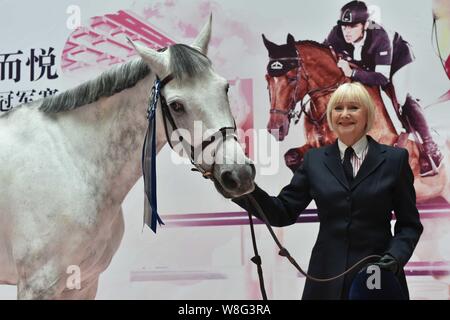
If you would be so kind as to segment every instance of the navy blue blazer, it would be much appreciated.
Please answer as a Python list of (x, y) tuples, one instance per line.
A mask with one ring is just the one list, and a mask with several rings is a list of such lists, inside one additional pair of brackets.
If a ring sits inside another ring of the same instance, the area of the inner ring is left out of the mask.
[[(399, 263), (401, 268), (397, 276), (406, 296), (409, 296), (403, 268), (411, 256), (423, 230), (416, 204), (416, 196), (413, 184), (414, 177), (408, 162), (408, 153), (406, 149), (392, 147), (378, 143), (367, 135), (369, 144), (368, 152), (353, 182), (349, 184), (344, 173), (337, 143), (323, 147), (312, 149), (305, 154), (304, 162), (296, 171), (290, 183), (282, 189), (277, 197), (272, 197), (256, 185), (252, 194), (262, 207), (271, 225), (281, 227), (296, 223), (298, 217), (314, 198), (317, 207), (320, 224), (318, 236), (311, 255), (308, 271), (311, 276), (323, 278), (332, 277), (344, 271), (361, 259), (369, 255), (390, 253)], [(360, 268), (356, 268), (354, 272), (330, 282), (320, 283), (307, 279), (304, 288), (303, 299), (346, 299), (352, 280)], [(257, 217), (260, 216), (244, 196), (232, 200)], [(392, 210), (396, 216), (394, 236), (391, 231)]]

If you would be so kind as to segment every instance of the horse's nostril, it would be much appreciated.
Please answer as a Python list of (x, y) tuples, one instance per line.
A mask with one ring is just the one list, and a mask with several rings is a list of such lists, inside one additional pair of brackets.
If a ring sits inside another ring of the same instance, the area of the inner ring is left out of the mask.
[(239, 185), (238, 181), (234, 178), (232, 172), (230, 171), (226, 171), (221, 174), (221, 176), (222, 182), (226, 189), (227, 188), (229, 190), (235, 190)]

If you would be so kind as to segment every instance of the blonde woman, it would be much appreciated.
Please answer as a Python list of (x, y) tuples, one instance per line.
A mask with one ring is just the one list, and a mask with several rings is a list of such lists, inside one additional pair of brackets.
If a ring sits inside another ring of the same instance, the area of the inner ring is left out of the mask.
[[(359, 83), (347, 83), (340, 86), (332, 96), (327, 107), (327, 119), (330, 126), (336, 133), (338, 138), (334, 144), (310, 150), (305, 156), (303, 165), (296, 171), (290, 183), (282, 189), (278, 196), (271, 197), (257, 185), (252, 194), (262, 207), (271, 225), (280, 227), (294, 224), (299, 216), (312, 200), (316, 202), (320, 224), (319, 233), (311, 255), (308, 273), (314, 277), (327, 278), (341, 273), (363, 258), (370, 255), (379, 255), (383, 257), (374, 263), (386, 270), (392, 271), (398, 279), (405, 298), (409, 298), (406, 280), (403, 268), (411, 256), (423, 229), (416, 206), (412, 172), (408, 162), (408, 153), (406, 149), (396, 148), (378, 143), (367, 134), (372, 125), (374, 116), (374, 105), (366, 89)], [(347, 299), (352, 281), (358, 271), (356, 268), (354, 272), (330, 282), (313, 282), (307, 278), (302, 299)], [(257, 213), (245, 197), (232, 200), (236, 203), (258, 217)], [(390, 223), (392, 210), (396, 214), (395, 231), (392, 236)]]

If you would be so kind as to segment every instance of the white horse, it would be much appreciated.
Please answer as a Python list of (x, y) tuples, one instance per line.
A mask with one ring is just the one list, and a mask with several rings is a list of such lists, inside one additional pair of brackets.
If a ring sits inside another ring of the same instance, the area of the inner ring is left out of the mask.
[[(147, 125), (146, 113), (151, 89), (156, 76), (162, 79), (170, 74), (174, 77), (162, 91), (177, 126), (193, 134), (195, 120), (201, 120), (205, 131), (234, 126), (227, 97), (227, 81), (212, 70), (210, 61), (206, 56), (211, 30), (211, 18), (191, 46), (176, 44), (162, 53), (133, 43), (140, 57), (104, 73), (97, 78), (59, 95), (17, 107), (0, 116), (0, 284), (18, 285), (18, 299), (95, 299), (99, 276), (108, 266), (122, 239), (124, 227), (121, 205), (126, 195), (141, 176), (141, 152)], [(215, 164), (199, 164), (197, 168), (212, 172), (217, 189), (226, 197), (234, 197), (253, 191), (254, 168), (233, 136), (228, 134), (222, 142), (215, 145)], [(66, 287), (69, 266), (79, 266), (82, 287), (78, 290)], [(167, 143), (160, 106), (157, 108), (157, 152)]]

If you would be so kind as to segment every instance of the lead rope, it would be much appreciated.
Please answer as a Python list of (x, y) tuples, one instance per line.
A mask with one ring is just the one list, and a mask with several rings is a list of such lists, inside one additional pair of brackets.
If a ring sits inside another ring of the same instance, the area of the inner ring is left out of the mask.
[[(254, 207), (258, 212), (260, 216), (266, 225), (272, 237), (280, 250), (279, 255), (287, 258), (292, 265), (303, 275), (307, 278), (313, 281), (320, 282), (327, 282), (332, 281), (345, 275), (367, 260), (378, 258), (382, 257), (379, 255), (370, 255), (360, 260), (348, 269), (342, 273), (330, 278), (317, 278), (310, 275), (305, 272), (298, 264), (295, 260), (290, 254), (286, 248), (284, 248), (275, 234), (266, 216), (258, 203), (251, 194), (246, 195), (246, 196)], [(250, 213), (248, 213), (250, 222), (251, 233), (253, 245), (255, 256), (250, 260), (257, 265), (259, 279), (262, 296), (263, 300), (267, 300), (263, 277), (263, 271), (261, 266), (262, 262), (260, 257), (258, 253), (252, 217)]]
[(251, 260), (257, 267), (258, 276), (260, 287), (261, 292), (263, 300), (268, 300), (265, 288), (264, 281), (262, 265), (262, 260), (260, 256), (259, 256), (255, 235), (254, 226), (251, 214), (247, 212), (249, 217), (250, 227), (252, 239), (252, 243), (255, 256), (251, 258)]

